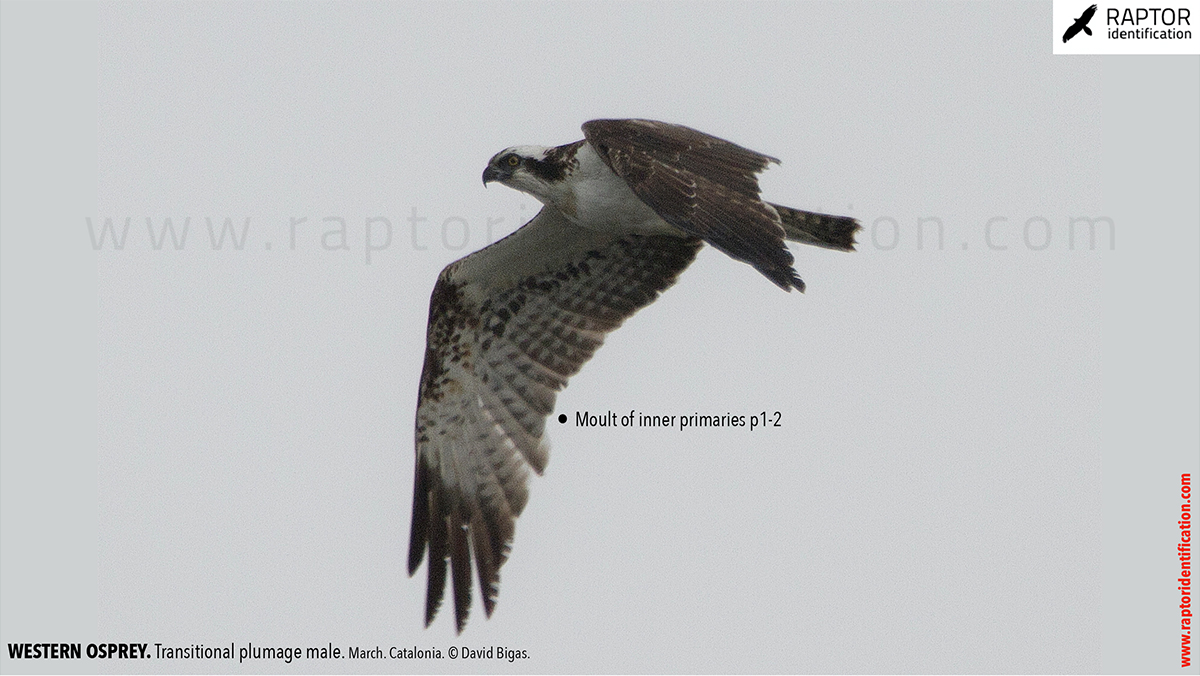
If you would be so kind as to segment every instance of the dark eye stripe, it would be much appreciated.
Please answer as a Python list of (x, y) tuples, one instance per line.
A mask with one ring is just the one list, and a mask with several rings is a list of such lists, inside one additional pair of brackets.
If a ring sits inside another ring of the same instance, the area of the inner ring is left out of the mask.
[(557, 164), (546, 161), (537, 160), (532, 158), (526, 158), (525, 163), (527, 170), (546, 181), (557, 181), (564, 177), (564, 168), (561, 164)]

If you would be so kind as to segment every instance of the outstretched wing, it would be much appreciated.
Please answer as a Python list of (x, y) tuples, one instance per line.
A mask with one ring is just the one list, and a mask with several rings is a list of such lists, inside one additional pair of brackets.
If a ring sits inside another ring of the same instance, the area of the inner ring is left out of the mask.
[(804, 290), (804, 285), (793, 268), (793, 257), (784, 244), (785, 233), (776, 210), (762, 201), (756, 175), (776, 159), (685, 126), (647, 120), (592, 120), (582, 126), (585, 138), (610, 168), (628, 183), (632, 190), (664, 220), (685, 232), (702, 239), (736, 259), (749, 263), (782, 288)]
[(528, 470), (541, 473), (548, 459), (543, 426), (555, 403), (556, 394), (600, 346), (605, 335), (658, 296), (691, 263), (702, 243), (693, 238), (593, 232), (570, 225), (558, 210), (546, 206), (533, 220), (506, 238), (448, 266), (439, 277), (431, 298), (426, 352), (416, 415), (416, 460), (412, 525), (408, 566), (412, 576), (428, 550), (428, 580), (425, 621), (431, 623), (444, 595), (449, 562), (458, 632), (465, 626), (471, 601), (471, 557), (472, 553), (486, 613), (490, 616), (497, 596), (500, 568), (507, 558), (517, 517), (526, 503)]

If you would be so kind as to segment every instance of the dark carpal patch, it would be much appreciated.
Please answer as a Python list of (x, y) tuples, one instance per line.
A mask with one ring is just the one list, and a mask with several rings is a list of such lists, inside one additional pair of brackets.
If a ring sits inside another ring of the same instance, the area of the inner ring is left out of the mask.
[(446, 370), (448, 364), (462, 362), (465, 368), (470, 368), (472, 337), (467, 332), (478, 326), (479, 315), (465, 305), (461, 284), (450, 281), (447, 269), (440, 276), (431, 296), (426, 350), (418, 396), (418, 404), (426, 399), (437, 401), (441, 399), (445, 387), (449, 380)]
[[(477, 306), (466, 303), (464, 289), (443, 272), (432, 296), (426, 363), (419, 399), (426, 405), (441, 401), (448, 378), (442, 363), (461, 355), (465, 369), (478, 378), (479, 401), (491, 407), (487, 412), (536, 472), (544, 470), (545, 457), (535, 453), (543, 434), (546, 417), (552, 412), (557, 394), (601, 345), (604, 335), (620, 326), (625, 319), (658, 297), (694, 259), (703, 242), (696, 238), (630, 234), (579, 254), (560, 265), (522, 278), (506, 288), (491, 288)], [(492, 458), (510, 457), (483, 437), (469, 439), (473, 453), (488, 460), (479, 466), (491, 470), (490, 481), (478, 493), (466, 494), (457, 489), (426, 449), (438, 432), (423, 424), (418, 404), (418, 452), (409, 554), (409, 574), (413, 574), (428, 551), (426, 625), (433, 620), (451, 581), (456, 627), (461, 633), (470, 611), (472, 550), (485, 613), (491, 615), (499, 589), (500, 569), (506, 560), (519, 513), (524, 504), (524, 476)], [(443, 417), (443, 427), (461, 428), (463, 415)], [(515, 497), (498, 500), (499, 491)]]
[(586, 141), (642, 201), (681, 233), (649, 235), (609, 228), (587, 234), (575, 227), (574, 197), (546, 207), (519, 231), (529, 236), (510, 236), (443, 269), (431, 297), (427, 347), (418, 398), (415, 478), (408, 569), (411, 576), (427, 557), (426, 625), (433, 621), (451, 582), (456, 630), (462, 631), (472, 606), (472, 555), (485, 613), (491, 616), (499, 590), (500, 569), (508, 557), (517, 518), (526, 505), (529, 470), (541, 475), (549, 458), (544, 441), (545, 427), (560, 392), (602, 344), (606, 335), (672, 285), (706, 242), (756, 268), (783, 289), (804, 289), (784, 239), (851, 251), (858, 224), (853, 218), (805, 212), (761, 201), (756, 175), (776, 159), (687, 127), (645, 120), (594, 120), (582, 126), (586, 140), (552, 148), (536, 159), (504, 151), (484, 170), (484, 181), (507, 181), (515, 171), (549, 182), (595, 179), (571, 174), (579, 167), (578, 151)]

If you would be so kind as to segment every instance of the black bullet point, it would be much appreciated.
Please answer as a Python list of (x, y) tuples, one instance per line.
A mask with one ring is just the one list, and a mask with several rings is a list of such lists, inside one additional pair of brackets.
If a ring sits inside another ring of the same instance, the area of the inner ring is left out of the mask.
[(566, 423), (568, 418), (566, 414), (560, 414), (558, 417), (558, 421), (565, 424)]

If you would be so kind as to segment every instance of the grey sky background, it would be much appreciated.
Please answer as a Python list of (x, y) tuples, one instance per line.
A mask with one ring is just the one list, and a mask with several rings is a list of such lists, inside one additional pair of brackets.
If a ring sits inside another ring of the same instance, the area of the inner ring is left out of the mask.
[[(65, 13), (6, 2), (3, 25), (3, 518), (1, 640), (409, 647), (504, 646), (528, 651), (526, 662), (203, 663), (0, 663), (10, 670), (295, 671), (1173, 672), (1178, 666), (1177, 532), (1179, 472), (1196, 470), (1198, 392), (1199, 58), (1050, 56), (1048, 3), (461, 4), (100, 4)], [(675, 287), (616, 332), (558, 399), (558, 412), (781, 414), (782, 427), (763, 430), (586, 429), (550, 424), (551, 465), (532, 485), (491, 621), (477, 602), (465, 634), (456, 640), (450, 608), (423, 630), (424, 574), (405, 576), (413, 459), (412, 428), (429, 293), (442, 266), (509, 232), (537, 212), (534, 199), (479, 181), (488, 157), (511, 144), (573, 142), (587, 118), (636, 116), (684, 123), (783, 159), (761, 181), (768, 200), (859, 217), (865, 228), (853, 255), (793, 246), (807, 294), (784, 294), (750, 268), (708, 249)], [(123, 249), (95, 248), (87, 226), (132, 219)], [(1117, 224), (1091, 247), (1085, 225), (1070, 240), (1070, 218), (1104, 216)], [(187, 241), (155, 247), (166, 216)], [(227, 217), (244, 241), (212, 244)]]

